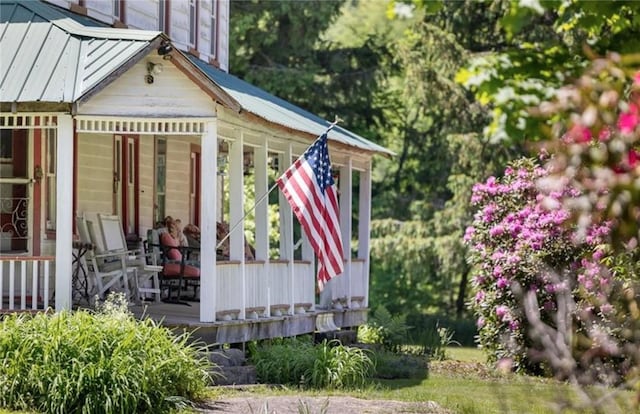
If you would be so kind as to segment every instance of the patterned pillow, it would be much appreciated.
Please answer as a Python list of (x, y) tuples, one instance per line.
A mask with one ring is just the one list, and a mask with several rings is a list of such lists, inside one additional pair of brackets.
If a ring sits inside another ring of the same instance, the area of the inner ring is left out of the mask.
[[(170, 247), (179, 247), (179, 242), (171, 236), (171, 234), (167, 232), (163, 232), (160, 237), (160, 241), (162, 245)], [(182, 255), (179, 249), (175, 248), (171, 248), (166, 251), (168, 259), (172, 260), (181, 261), (182, 259)]]

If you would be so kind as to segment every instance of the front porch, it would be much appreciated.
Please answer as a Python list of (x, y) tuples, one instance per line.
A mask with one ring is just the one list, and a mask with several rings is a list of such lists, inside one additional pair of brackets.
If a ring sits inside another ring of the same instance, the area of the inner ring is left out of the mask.
[(347, 330), (361, 325), (366, 322), (368, 309), (339, 309), (324, 310), (316, 309), (298, 313), (242, 320), (222, 320), (214, 322), (200, 322), (199, 318), (200, 310), (200, 303), (191, 301), (190, 306), (183, 306), (163, 303), (159, 304), (144, 304), (140, 306), (131, 306), (131, 311), (139, 318), (150, 318), (173, 330), (182, 331), (190, 331), (194, 337), (202, 340), (208, 344), (223, 344), (244, 343), (248, 341), (282, 337), (288, 337), (319, 332), (330, 332), (338, 329)]

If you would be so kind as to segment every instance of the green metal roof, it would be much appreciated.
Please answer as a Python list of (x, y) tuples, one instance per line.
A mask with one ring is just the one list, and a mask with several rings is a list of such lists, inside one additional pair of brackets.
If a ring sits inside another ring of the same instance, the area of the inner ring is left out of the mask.
[[(244, 110), (260, 117), (270, 122), (296, 130), (318, 135), (322, 134), (331, 123), (309, 112), (217, 68), (193, 56), (189, 56), (192, 62), (204, 73), (237, 101)], [(387, 155), (394, 155), (393, 152), (358, 135), (336, 125), (328, 134), (328, 139), (361, 149)]]
[(76, 101), (161, 36), (160, 32), (123, 29), (85, 25), (54, 6), (35, 1), (12, 1), (2, 0), (0, 4), (0, 101), (5, 102), (61, 102), (70, 103)]

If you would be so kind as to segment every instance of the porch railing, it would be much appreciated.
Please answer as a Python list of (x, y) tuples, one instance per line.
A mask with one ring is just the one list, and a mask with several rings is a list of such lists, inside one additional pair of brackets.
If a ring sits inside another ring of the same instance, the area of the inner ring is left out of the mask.
[[(216, 316), (217, 320), (234, 320), (243, 318), (248, 319), (304, 313), (315, 309), (316, 297), (316, 279), (314, 263), (309, 261), (294, 261), (293, 264), (285, 260), (273, 260), (269, 262), (259, 261), (245, 262), (244, 267), (240, 261), (232, 261), (218, 262), (217, 267), (218, 282)], [(345, 274), (330, 281), (335, 308), (360, 308), (365, 306), (365, 299), (368, 291), (364, 266), (365, 260), (352, 259), (350, 275)]]
[(54, 261), (54, 257), (48, 256), (0, 256), (0, 311), (31, 310), (45, 310), (49, 308), (49, 302), (52, 270), (51, 265)]

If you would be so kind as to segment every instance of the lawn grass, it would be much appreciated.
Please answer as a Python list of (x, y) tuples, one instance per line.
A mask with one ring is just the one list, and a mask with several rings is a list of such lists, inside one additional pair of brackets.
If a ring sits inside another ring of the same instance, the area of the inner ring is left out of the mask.
[(469, 362), (478, 362), (483, 363), (486, 361), (486, 357), (479, 348), (471, 347), (466, 347), (452, 346), (446, 348), (446, 354), (448, 359)]
[[(441, 362), (432, 361), (429, 375), (425, 379), (407, 380), (378, 380), (365, 389), (351, 392), (304, 391), (289, 388), (253, 387), (241, 390), (211, 388), (212, 399), (231, 397), (239, 397), (251, 395), (276, 396), (280, 395), (315, 396), (346, 395), (358, 398), (373, 399), (386, 399), (410, 402), (434, 401), (442, 407), (455, 413), (468, 414), (518, 413), (529, 414), (546, 414), (552, 412), (558, 412), (559, 404), (565, 407), (569, 400), (574, 407), (579, 402), (578, 395), (570, 385), (552, 380), (512, 374), (499, 374), (484, 365), (484, 356), (479, 349), (453, 347), (446, 350), (449, 360)], [(632, 406), (634, 395), (630, 390), (618, 394), (616, 399), (611, 401), (598, 411), (581, 408), (561, 410), (565, 414), (582, 413), (629, 413), (636, 412)], [(589, 391), (598, 395), (611, 394), (611, 389), (594, 388)]]

